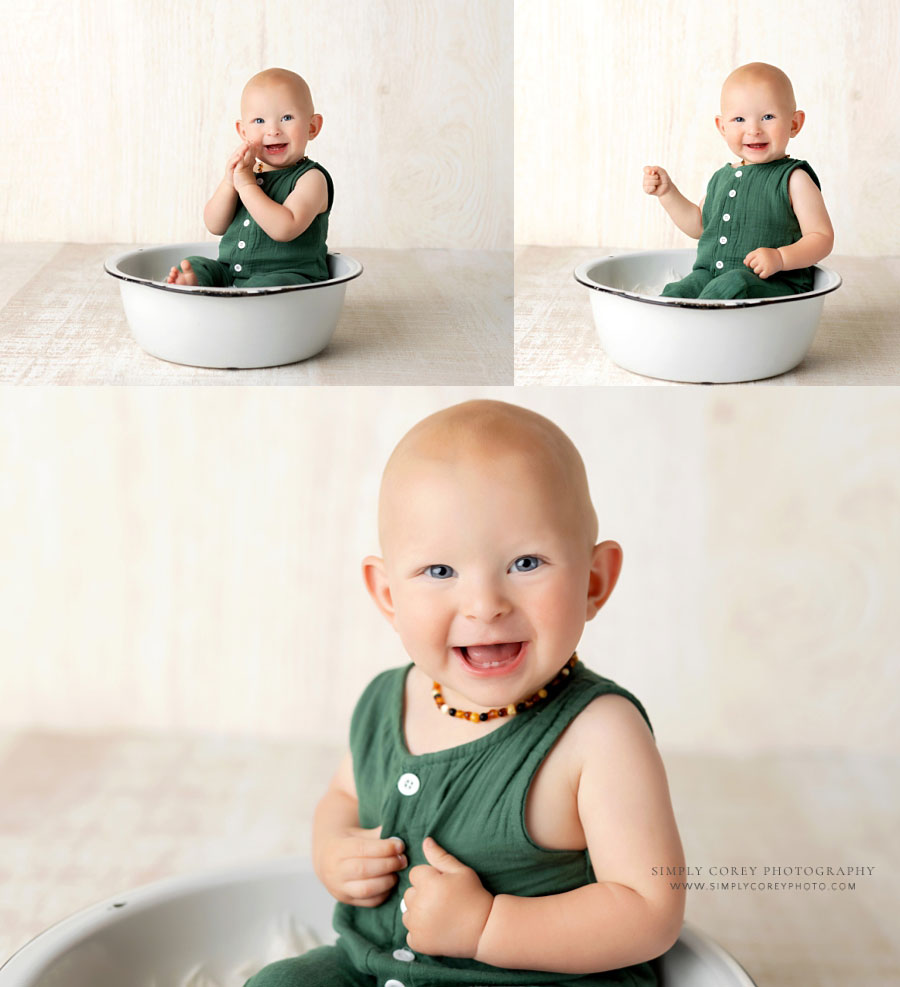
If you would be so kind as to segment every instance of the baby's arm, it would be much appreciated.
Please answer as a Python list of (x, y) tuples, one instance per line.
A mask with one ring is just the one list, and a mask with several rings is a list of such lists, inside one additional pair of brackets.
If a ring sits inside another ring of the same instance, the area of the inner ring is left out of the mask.
[(225, 233), (234, 216), (238, 199), (238, 195), (234, 187), (233, 175), (234, 169), (243, 154), (243, 145), (231, 155), (227, 162), (225, 175), (204, 210), (204, 223), (211, 234), (220, 236)]
[(578, 811), (597, 881), (566, 893), (540, 898), (497, 895), (480, 940), (476, 958), (495, 966), (575, 973), (598, 972), (648, 960), (666, 951), (678, 937), (683, 918), (684, 892), (671, 890), (668, 882), (652, 874), (653, 865), (683, 865), (684, 858), (670, 802), (664, 767), (649, 729), (632, 703), (619, 696), (606, 696), (596, 701), (571, 725), (579, 731), (577, 746), (583, 757), (577, 795)]
[[(306, 230), (316, 215), (326, 210), (328, 196), (326, 179), (320, 170), (312, 168), (301, 176), (283, 205), (274, 201), (258, 186), (245, 158), (234, 171), (234, 185), (243, 204), (259, 225), (274, 241), (286, 242), (294, 239)], [(254, 157), (252, 147), (248, 145), (247, 155), (250, 160), (250, 168)]]
[(658, 166), (644, 166), (643, 189), (645, 193), (656, 196), (676, 225), (686, 234), (695, 239), (699, 239), (703, 232), (702, 215), (702, 208), (705, 198), (697, 205), (691, 202), (682, 195), (664, 169)]
[(759, 277), (764, 279), (780, 271), (796, 270), (814, 265), (830, 254), (834, 240), (833, 228), (820, 190), (806, 171), (798, 167), (790, 175), (788, 187), (790, 199), (802, 233), (801, 239), (792, 244), (776, 248), (758, 248), (747, 255), (743, 263), (753, 270)]
[(359, 825), (358, 803), (353, 775), (352, 756), (348, 753), (337, 770), (328, 790), (319, 803), (315, 813), (313, 831), (313, 862), (316, 873), (333, 897), (344, 903), (364, 907), (372, 907), (380, 904), (388, 897), (398, 880), (396, 872), (408, 866), (402, 841), (398, 838), (380, 839), (380, 827), (362, 829)]
[(683, 920), (684, 892), (672, 890), (668, 882), (652, 874), (653, 865), (683, 866), (684, 858), (671, 807), (664, 769), (650, 732), (632, 703), (619, 696), (606, 696), (592, 704), (569, 728), (579, 731), (573, 746), (583, 758), (577, 788), (577, 810), (598, 883), (545, 897), (490, 896), (472, 870), (440, 848), (424, 847), (430, 866), (412, 869), (404, 917), (410, 949), (428, 954), (467, 957), (505, 969), (531, 969), (570, 973), (600, 972), (648, 960), (665, 952), (676, 940)]

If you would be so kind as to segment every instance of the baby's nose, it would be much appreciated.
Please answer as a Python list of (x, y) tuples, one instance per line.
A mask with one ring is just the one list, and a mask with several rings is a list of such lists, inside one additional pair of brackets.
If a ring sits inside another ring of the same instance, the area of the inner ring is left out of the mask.
[(485, 587), (479, 592), (474, 592), (466, 599), (463, 609), (467, 619), (489, 622), (507, 614), (510, 610), (509, 601), (502, 595)]

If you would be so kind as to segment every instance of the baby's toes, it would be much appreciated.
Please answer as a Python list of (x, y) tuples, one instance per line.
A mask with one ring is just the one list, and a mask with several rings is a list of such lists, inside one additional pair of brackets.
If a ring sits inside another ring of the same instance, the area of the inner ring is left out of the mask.
[(179, 279), (179, 283), (194, 286), (198, 285), (198, 279), (196, 274), (193, 270), (192, 266), (189, 261), (186, 259), (181, 262), (182, 273)]

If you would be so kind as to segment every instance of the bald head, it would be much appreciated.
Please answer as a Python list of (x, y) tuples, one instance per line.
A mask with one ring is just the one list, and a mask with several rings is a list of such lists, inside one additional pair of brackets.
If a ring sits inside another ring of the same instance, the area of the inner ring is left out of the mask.
[(474, 400), (439, 411), (418, 423), (401, 439), (388, 461), (383, 475), (379, 503), (379, 533), (383, 550), (394, 523), (401, 519), (405, 491), (414, 475), (426, 465), (442, 464), (471, 467), (483, 472), (516, 470), (549, 503), (554, 504), (583, 535), (588, 546), (593, 546), (597, 535), (597, 520), (591, 501), (583, 462), (575, 446), (562, 430), (545, 417), (521, 407), (493, 400)]
[(303, 78), (294, 72), (279, 68), (272, 68), (263, 71), (252, 77), (245, 85), (241, 98), (242, 116), (246, 117), (248, 99), (256, 92), (278, 86), (289, 90), (302, 109), (310, 115), (314, 113), (314, 106), (309, 86)]
[(726, 79), (722, 87), (721, 102), (723, 114), (727, 112), (726, 107), (729, 101), (746, 87), (765, 87), (777, 102), (791, 114), (796, 111), (796, 101), (790, 79), (783, 71), (772, 65), (760, 62), (753, 62), (737, 68)]

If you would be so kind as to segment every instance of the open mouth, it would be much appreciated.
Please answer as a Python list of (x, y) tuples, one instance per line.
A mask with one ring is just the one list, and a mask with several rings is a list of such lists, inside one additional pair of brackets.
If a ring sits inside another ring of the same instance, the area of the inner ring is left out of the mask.
[(517, 668), (524, 658), (528, 642), (506, 642), (504, 643), (473, 645), (456, 647), (452, 649), (469, 670), (480, 675), (505, 674)]
[(282, 143), (280, 144), (273, 144), (265, 146), (266, 153), (279, 154), (285, 151), (287, 147), (287, 143)]
[(764, 143), (746, 144), (746, 147), (752, 150), (763, 150), (768, 146), (768, 142)]

